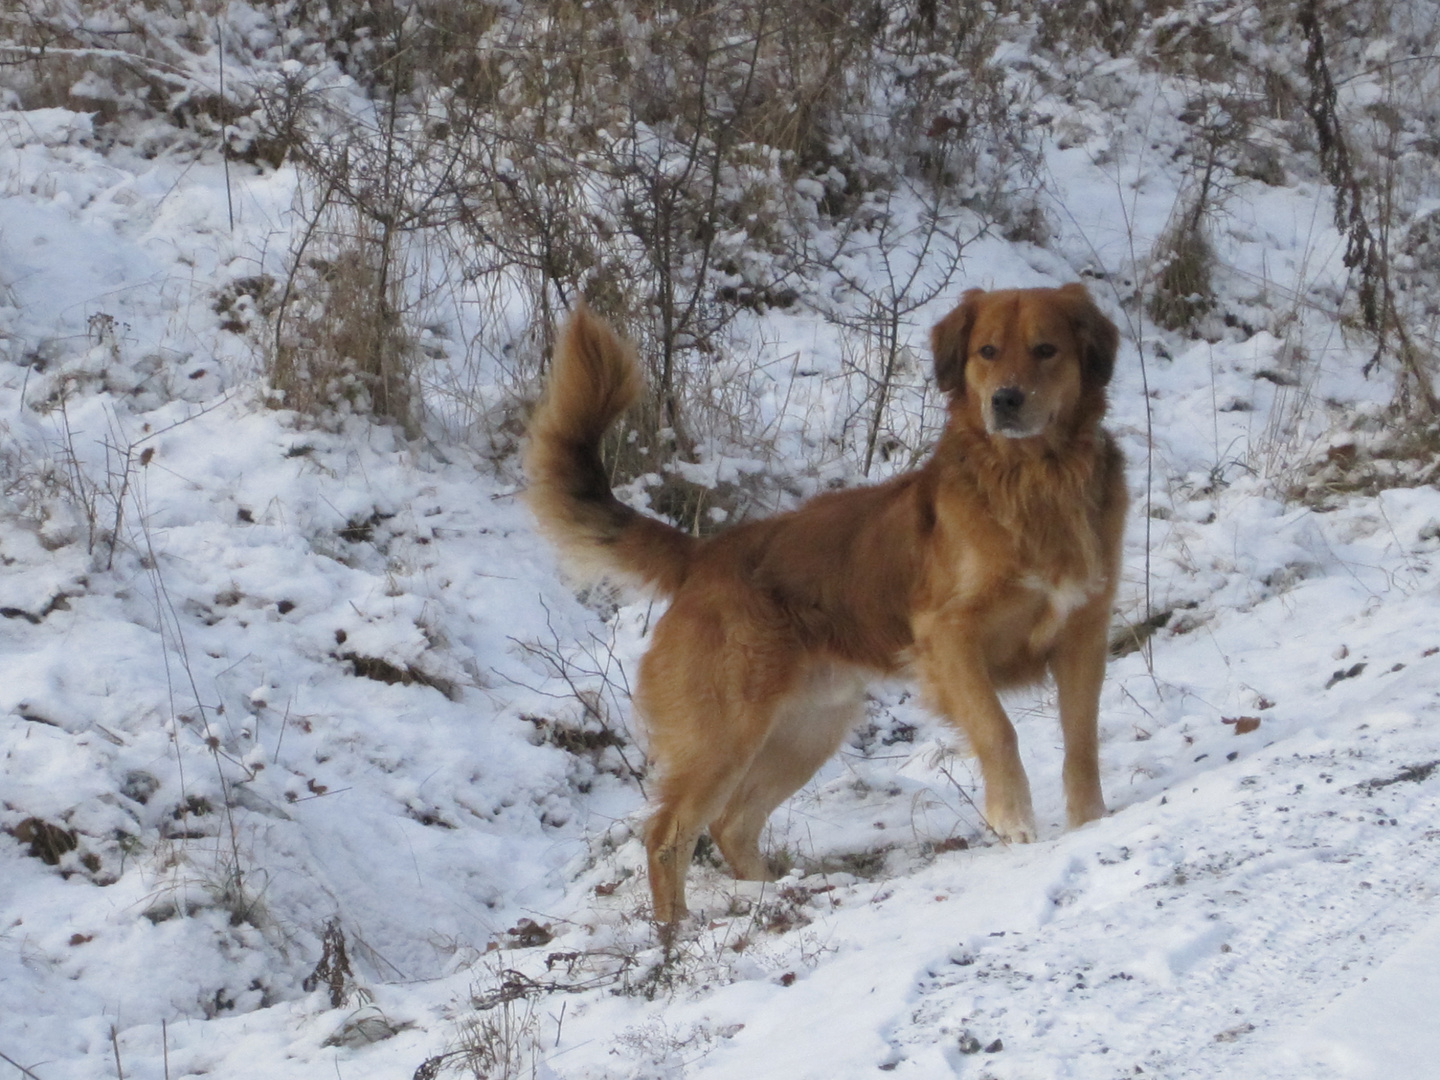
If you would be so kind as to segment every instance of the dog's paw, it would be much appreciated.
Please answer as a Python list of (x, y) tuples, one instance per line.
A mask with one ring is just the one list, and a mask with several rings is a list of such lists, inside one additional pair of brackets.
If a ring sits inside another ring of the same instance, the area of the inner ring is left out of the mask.
[(1037, 831), (1034, 822), (998, 826), (992, 825), (992, 827), (1001, 840), (1008, 844), (1026, 844), (1034, 842), (1037, 838)]
[(1028, 808), (1007, 810), (995, 809), (988, 814), (990, 828), (1007, 844), (1032, 843), (1037, 839), (1038, 833), (1033, 813)]

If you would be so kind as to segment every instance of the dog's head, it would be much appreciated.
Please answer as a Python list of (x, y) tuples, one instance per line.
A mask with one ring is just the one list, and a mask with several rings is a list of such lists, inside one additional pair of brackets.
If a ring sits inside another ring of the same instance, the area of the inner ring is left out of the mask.
[(937, 324), (931, 334), (937, 383), (989, 436), (1021, 440), (1039, 435), (1056, 425), (1098, 416), (1104, 407), (1104, 390), (1112, 374), (1119, 338), (1115, 325), (1097, 308), (1083, 284), (1073, 283), (1058, 289), (1035, 288), (987, 292), (976, 288), (965, 293), (959, 306)]

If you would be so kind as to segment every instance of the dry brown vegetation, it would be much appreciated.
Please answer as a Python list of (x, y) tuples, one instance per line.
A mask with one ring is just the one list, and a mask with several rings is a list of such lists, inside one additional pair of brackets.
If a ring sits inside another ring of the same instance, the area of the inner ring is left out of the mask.
[[(230, 162), (293, 163), (310, 177), (309, 227), (253, 329), (282, 402), (298, 409), (366, 408), (415, 432), (424, 418), (419, 333), (437, 251), (448, 265), (446, 282), (491, 314), (473, 354), (505, 368), (514, 396), (502, 409), (465, 403), (503, 454), (516, 445), (517, 413), (542, 371), (558, 317), (581, 295), (635, 339), (648, 365), (648, 394), (608, 449), (617, 480), (663, 472), (656, 508), (698, 529), (718, 500), (733, 509), (749, 495), (699, 486), (665, 463), (695, 461), (708, 447), (755, 437), (717, 368), (738, 313), (803, 303), (819, 307), (866, 339), (852, 356), (854, 441), (866, 464), (914, 451), (892, 421), (893, 391), (907, 364), (897, 334), (907, 315), (950, 279), (943, 271), (922, 282), (889, 261), (896, 195), (921, 206), (936, 230), (926, 260), (954, 272), (966, 243), (981, 229), (1044, 246), (1049, 240), (1042, 147), (1055, 134), (1032, 104), (1043, 95), (1085, 92), (1097, 63), (1120, 57), (1162, 74), (1188, 95), (1175, 157), (1189, 175), (1167, 233), (1132, 266), (1144, 315), (1175, 333), (1211, 338), (1254, 319), (1227, 309), (1213, 238), (1240, 183), (1325, 182), (1353, 278), (1342, 304), (1351, 326), (1400, 371), (1401, 409), (1430, 415), (1439, 320), (1431, 298), (1440, 282), (1433, 215), (1415, 214), (1430, 192), (1440, 121), (1418, 106), (1440, 90), (1440, 18), (1430, 5), (1379, 0), (1341, 6), (1313, 0), (1100, 0), (1079, 6), (1008, 0), (979, 4), (900, 0), (704, 5), (626, 0), (510, 6), (454, 0), (319, 0), (258, 6), (293, 31), (284, 41), (243, 41), (220, 6), (129, 5), (121, 15), (97, 0), (24, 0), (0, 17), (0, 56), (11, 101), (23, 107), (59, 105), (93, 112), (100, 138), (131, 139), (151, 152), (222, 148)], [(861, 247), (884, 254), (892, 281), (879, 289), (842, 274), (843, 257)], [(1007, 69), (995, 59), (1002, 43), (1028, 50), (1027, 62)], [(828, 306), (822, 294), (837, 281), (861, 302)], [(1363, 98), (1346, 97), (1358, 79), (1380, 87)]]

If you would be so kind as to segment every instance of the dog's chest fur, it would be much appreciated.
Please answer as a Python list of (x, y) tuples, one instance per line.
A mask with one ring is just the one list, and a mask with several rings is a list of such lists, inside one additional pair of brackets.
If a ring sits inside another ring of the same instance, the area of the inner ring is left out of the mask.
[(931, 561), (927, 593), (936, 607), (959, 613), (969, 610), (982, 619), (992, 661), (1001, 667), (1026, 667), (1043, 659), (1071, 617), (1108, 587), (1107, 560), (1101, 548), (1094, 469), (1082, 466), (1060, 472), (1041, 462), (978, 482), (973, 458), (949, 470), (937, 492), (936, 558)]

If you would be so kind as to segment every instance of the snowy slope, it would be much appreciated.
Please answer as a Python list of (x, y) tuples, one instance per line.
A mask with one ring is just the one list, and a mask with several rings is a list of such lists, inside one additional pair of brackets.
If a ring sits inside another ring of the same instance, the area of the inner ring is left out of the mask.
[[(152, 1019), (244, 1011), (293, 996), (315, 960), (317, 934), (332, 917), (347, 927), (357, 968), (376, 978), (428, 978), (446, 972), (533, 906), (553, 902), (605, 796), (576, 801), (574, 788), (594, 770), (542, 742), (526, 713), (556, 714), (547, 668), (518, 644), (582, 636), (577, 609), (509, 489), (484, 479), (473, 460), (444, 465), (384, 429), (354, 419), (326, 432), (262, 405), (250, 348), (220, 328), (213, 295), (229, 278), (262, 270), (256, 238), (284, 226), (293, 180), (279, 174), (244, 185), (239, 209), (248, 229), (228, 235), (219, 169), (150, 166), (130, 174), (86, 148), (87, 117), (56, 113), (0, 118), (9, 136), (7, 171), (26, 185), (0, 201), (8, 292), (5, 396), (8, 509), (4, 523), (4, 827), (22, 839), (7, 839), (4, 932), (13, 949), (5, 1012), (28, 1046), (65, 1046)], [(112, 556), (105, 533), (119, 523), (121, 539)]]
[[(231, 231), (220, 164), (100, 153), (85, 115), (53, 110), (0, 116), (0, 442), (6, 482), (0, 520), (0, 1053), (42, 1078), (400, 1076), (467, 1044), (476, 1074), (548, 1077), (1206, 1077), (1432, 1076), (1440, 904), (1440, 609), (1435, 602), (1440, 492), (1405, 485), (1308, 504), (1280, 497), (1332, 448), (1379, 436), (1390, 385), (1358, 376), (1365, 358), (1307, 298), (1338, 289), (1340, 245), (1315, 187), (1254, 185), (1237, 198), (1223, 248), (1234, 306), (1295, 305), (1289, 337), (1236, 332), (1216, 343), (1176, 341), (1137, 322), (1128, 261), (1164, 230), (1180, 181), (1157, 150), (1100, 166), (1082, 142), (1050, 153), (1050, 199), (1072, 216), (1050, 251), (986, 238), (967, 253), (962, 286), (1053, 284), (1090, 269), (1093, 291), (1127, 330), (1111, 418), (1130, 459), (1134, 502), (1120, 619), (1173, 610), (1150, 649), (1114, 661), (1102, 704), (1108, 818), (1071, 834), (1061, 830), (1058, 733), (1044, 693), (1014, 700), (1043, 840), (1008, 849), (985, 834), (972, 767), (900, 684), (878, 687), (863, 731), (774, 821), (770, 843), (795, 862), (790, 878), (764, 887), (696, 866), (693, 902), (705, 915), (667, 957), (645, 918), (636, 745), (623, 692), (652, 611), (578, 603), (515, 497), (513, 462), (492, 462), (459, 438), (411, 441), (355, 415), (320, 425), (266, 405), (253, 343), (222, 327), (215, 299), (235, 280), (278, 271), (296, 222), (294, 173), (238, 171)], [(839, 370), (835, 334), (793, 311), (753, 328), (754, 339), (821, 372)], [(323, 947), (327, 925), (344, 933), (349, 975)], [(821, 387), (765, 399), (776, 415)], [(918, 344), (943, 299), (913, 319)], [(837, 410), (812, 399), (806, 423)]]

